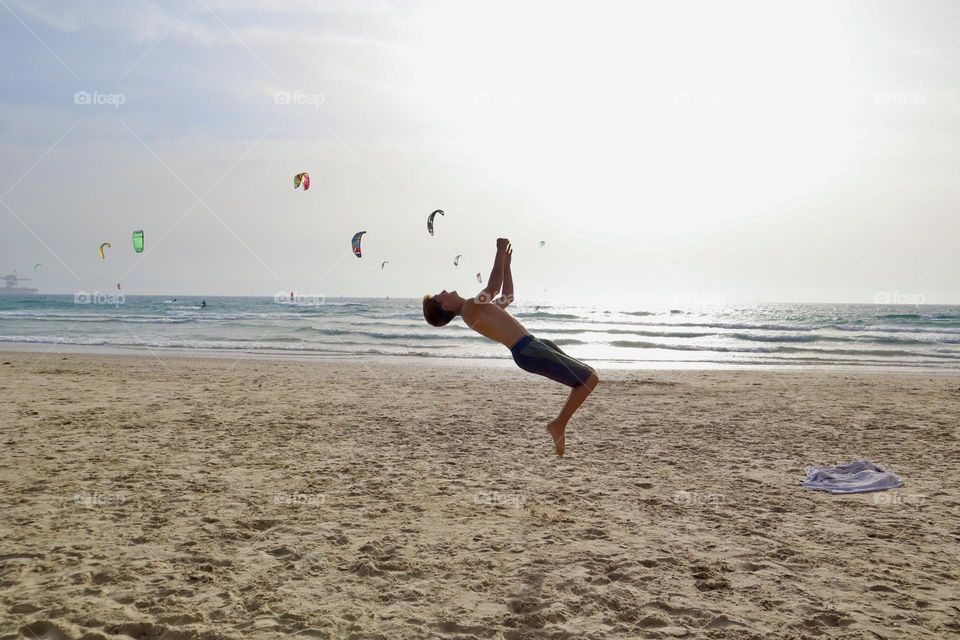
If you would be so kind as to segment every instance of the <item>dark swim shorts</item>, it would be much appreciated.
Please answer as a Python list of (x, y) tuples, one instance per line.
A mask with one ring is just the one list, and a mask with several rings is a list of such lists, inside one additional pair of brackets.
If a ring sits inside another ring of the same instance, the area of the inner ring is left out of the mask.
[(569, 387), (575, 387), (586, 383), (593, 369), (587, 365), (567, 355), (555, 344), (551, 340), (540, 339), (528, 334), (516, 342), (511, 348), (513, 359), (520, 368), (528, 372), (544, 376)]

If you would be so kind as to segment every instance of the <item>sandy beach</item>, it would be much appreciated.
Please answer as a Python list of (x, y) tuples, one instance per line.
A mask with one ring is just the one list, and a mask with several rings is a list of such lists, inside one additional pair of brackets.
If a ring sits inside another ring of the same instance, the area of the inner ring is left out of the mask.
[[(390, 364), (5, 352), (0, 355), (0, 421), (3, 443), (0, 542), (0, 637), (56, 639), (331, 638), (851, 638), (945, 638), (960, 635), (960, 504), (959, 379), (956, 375), (745, 371), (605, 371), (599, 388), (569, 426), (566, 458), (557, 460), (543, 427), (564, 398), (564, 388), (514, 369), (463, 365), (437, 366), (428, 358)], [(896, 491), (847, 497), (820, 494), (799, 487), (804, 465), (836, 463), (866, 458), (894, 469), (907, 483)]]

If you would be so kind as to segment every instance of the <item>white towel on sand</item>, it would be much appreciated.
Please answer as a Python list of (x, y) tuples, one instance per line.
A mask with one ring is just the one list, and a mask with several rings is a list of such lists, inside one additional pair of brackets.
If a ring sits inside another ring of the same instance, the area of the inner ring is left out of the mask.
[(878, 466), (868, 461), (862, 460), (831, 467), (808, 467), (804, 469), (807, 475), (805, 479), (801, 481), (801, 485), (813, 490), (824, 491), (834, 494), (847, 494), (880, 491), (899, 487), (903, 485), (903, 481), (894, 473)]

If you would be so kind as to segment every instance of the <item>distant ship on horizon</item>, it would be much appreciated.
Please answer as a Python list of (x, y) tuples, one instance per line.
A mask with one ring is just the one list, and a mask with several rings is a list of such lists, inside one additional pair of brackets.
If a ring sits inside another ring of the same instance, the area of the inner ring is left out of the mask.
[(18, 286), (20, 282), (29, 280), (30, 279), (21, 277), (15, 272), (11, 274), (0, 276), (3, 281), (3, 286), (0, 286), (0, 295), (30, 295), (38, 293), (38, 289)]

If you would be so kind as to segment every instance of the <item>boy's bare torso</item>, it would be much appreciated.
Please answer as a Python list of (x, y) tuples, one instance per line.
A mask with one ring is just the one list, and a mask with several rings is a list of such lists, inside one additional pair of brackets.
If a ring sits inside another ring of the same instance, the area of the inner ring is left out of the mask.
[(518, 340), (528, 333), (521, 323), (509, 313), (496, 304), (477, 302), (473, 300), (468, 300), (464, 302), (461, 314), (467, 326), (488, 338), (504, 344), (508, 348), (512, 347)]

